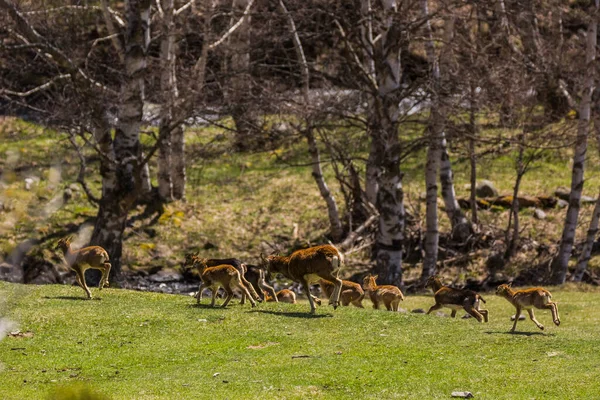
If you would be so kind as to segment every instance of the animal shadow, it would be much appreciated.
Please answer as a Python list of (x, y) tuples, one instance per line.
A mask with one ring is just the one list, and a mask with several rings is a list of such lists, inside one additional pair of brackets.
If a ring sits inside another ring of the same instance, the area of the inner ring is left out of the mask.
[(251, 310), (247, 312), (258, 313), (262, 313), (285, 317), (300, 318), (310, 319), (321, 318), (326, 318), (333, 317), (333, 314), (329, 313), (325, 314), (314, 314), (299, 312), (284, 312), (280, 311), (260, 310)]
[(490, 334), (502, 334), (506, 335), (525, 336), (529, 337), (532, 336), (553, 336), (556, 334), (552, 333), (546, 333), (539, 331), (540, 332), (532, 331), (528, 332), (520, 331), (515, 332), (505, 331), (486, 331), (483, 333)]
[(219, 304), (215, 305), (214, 307), (207, 303), (202, 304), (194, 303), (195, 304), (190, 304), (186, 307), (193, 308), (195, 308), (211, 310), (225, 310), (229, 309), (233, 305), (228, 305), (228, 306), (224, 308)]
[(83, 301), (87, 301), (91, 300), (96, 301), (100, 301), (103, 299), (96, 297), (91, 298), (93, 299), (89, 299), (85, 297), (71, 296), (44, 296), (41, 298), (46, 299), (66, 300)]

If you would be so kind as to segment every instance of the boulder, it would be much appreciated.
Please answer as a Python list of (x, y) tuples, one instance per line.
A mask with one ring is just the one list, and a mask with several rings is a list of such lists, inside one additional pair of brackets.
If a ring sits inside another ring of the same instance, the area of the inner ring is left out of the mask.
[(596, 202), (596, 199), (592, 197), (588, 196), (582, 196), (581, 199), (581, 204), (591, 204)]
[(557, 208), (561, 209), (567, 207), (569, 203), (568, 202), (568, 201), (563, 199), (559, 199), (557, 203)]
[(175, 282), (183, 280), (183, 275), (177, 271), (172, 269), (162, 269), (156, 273), (149, 276), (148, 280), (159, 283), (168, 282)]
[(534, 211), (534, 215), (533, 213), (534, 218), (539, 219), (537, 220), (542, 220), (546, 219), (547, 216), (545, 212), (540, 209), (537, 209), (537, 207)]
[(483, 198), (492, 197), (497, 197), (499, 193), (492, 182), (487, 180), (483, 180), (477, 183), (476, 192), (477, 197), (485, 197)]
[(567, 201), (569, 200), (570, 193), (570, 189), (562, 186), (555, 190), (554, 195), (560, 199)]

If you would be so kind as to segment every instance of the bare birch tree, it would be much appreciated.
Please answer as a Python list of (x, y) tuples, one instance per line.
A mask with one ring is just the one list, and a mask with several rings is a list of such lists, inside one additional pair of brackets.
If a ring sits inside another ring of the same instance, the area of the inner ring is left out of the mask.
[(421, 0), (422, 12), (426, 20), (425, 25), (426, 49), (430, 66), (430, 80), (429, 89), (431, 101), (429, 126), (426, 130), (428, 146), (425, 175), (426, 193), (426, 228), (424, 246), (425, 253), (421, 278), (424, 282), (435, 273), (438, 254), (439, 232), (438, 227), (437, 200), (438, 190), (437, 181), (442, 152), (442, 144), (445, 119), (445, 106), (441, 97), (442, 86), (439, 61), (435, 51), (435, 47), (429, 12), (428, 0)]
[(566, 279), (568, 264), (575, 239), (575, 234), (579, 213), (582, 192), (584, 184), (584, 172), (588, 135), (590, 127), (591, 101), (594, 88), (596, 71), (597, 35), (598, 15), (600, 7), (600, 0), (595, 0), (595, 8), (590, 7), (590, 15), (586, 35), (586, 50), (585, 79), (582, 98), (580, 103), (578, 128), (574, 151), (571, 182), (571, 189), (565, 222), (558, 253), (552, 264), (551, 284), (563, 284)]

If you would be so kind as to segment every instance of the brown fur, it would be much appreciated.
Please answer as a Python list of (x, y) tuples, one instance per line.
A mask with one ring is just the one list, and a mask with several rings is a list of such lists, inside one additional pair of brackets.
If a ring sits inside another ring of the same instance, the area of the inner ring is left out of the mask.
[[(265, 271), (261, 268), (257, 266), (251, 265), (245, 265), (246, 267), (245, 277), (251, 286), (259, 293), (267, 293), (270, 297), (276, 299), (273, 301), (277, 302), (277, 296), (273, 287), (266, 283), (266, 275)], [(240, 304), (244, 304), (245, 300), (245, 296), (243, 296)]]
[(211, 289), (212, 293), (212, 299), (211, 306), (214, 307), (217, 293), (219, 287), (223, 287), (227, 294), (227, 298), (222, 306), (223, 308), (227, 306), (233, 296), (233, 289), (237, 288), (248, 297), (253, 307), (255, 307), (256, 303), (242, 282), (239, 271), (233, 266), (224, 264), (212, 267), (208, 267), (205, 263), (199, 261), (196, 265), (200, 273), (201, 281), (198, 291), (197, 299), (197, 303), (201, 303), (203, 286)]
[(551, 301), (552, 296), (550, 292), (540, 287), (518, 290), (513, 290), (510, 284), (504, 284), (497, 287), (496, 294), (508, 300), (516, 309), (516, 313), (514, 323), (511, 332), (514, 332), (522, 310), (523, 309), (527, 310), (531, 319), (539, 329), (544, 330), (544, 326), (537, 321), (533, 311), (533, 307), (540, 309), (550, 309), (552, 313), (553, 321), (558, 327), (560, 323), (557, 304)]
[(451, 317), (454, 318), (458, 309), (463, 309), (469, 314), (477, 319), (480, 323), (484, 321), (488, 323), (488, 311), (484, 309), (479, 309), (479, 305), (480, 301), (486, 302), (479, 294), (471, 290), (451, 288), (442, 284), (438, 276), (431, 276), (426, 283), (426, 287), (431, 287), (434, 292), (434, 296), (436, 303), (429, 309), (428, 314), (435, 310), (445, 307), (452, 308)]
[[(246, 265), (239, 260), (233, 258), (227, 259), (209, 259), (200, 257), (198, 253), (188, 253), (185, 257), (184, 266), (194, 266), (205, 265), (208, 267), (214, 267), (220, 265), (232, 265), (240, 274), (240, 278), (244, 286), (253, 298), (255, 300), (261, 302), (262, 300), (257, 293), (253, 286), (246, 278), (247, 272)], [(245, 304), (246, 292), (242, 290), (242, 298), (240, 304)], [(200, 297), (200, 292), (196, 295)], [(200, 269), (198, 269), (198, 270), (201, 275)]]
[(285, 303), (296, 304), (296, 295), (292, 290), (286, 289), (282, 289), (282, 290), (276, 293), (276, 297), (274, 298), (267, 293), (265, 291), (265, 301), (270, 302), (280, 302)]
[(383, 303), (388, 311), (398, 311), (399, 302), (404, 300), (404, 296), (398, 287), (391, 285), (383, 285), (379, 286), (375, 283), (378, 276), (369, 275), (364, 278), (362, 287), (366, 293), (368, 293), (373, 305), (373, 309), (378, 309), (380, 303)]
[(311, 308), (311, 315), (316, 312), (314, 296), (310, 295), (310, 283), (317, 281), (319, 278), (334, 282), (335, 288), (329, 302), (335, 309), (338, 305), (341, 292), (342, 280), (338, 278), (339, 270), (343, 262), (343, 256), (333, 245), (322, 245), (296, 251), (291, 255), (286, 257), (278, 256), (270, 256), (266, 258), (261, 254), (262, 262), (270, 273), (280, 273), (287, 278), (300, 283), (306, 291)]
[(76, 250), (71, 250), (71, 237), (67, 237), (59, 240), (55, 248), (62, 250), (66, 265), (76, 273), (76, 279), (78, 283), (85, 291), (89, 300), (93, 297), (86, 283), (85, 276), (86, 269), (96, 269), (102, 271), (102, 276), (99, 283), (99, 289), (109, 286), (108, 279), (111, 267), (109, 260), (109, 256), (105, 249), (99, 246), (91, 246)]
[[(365, 295), (363, 290), (359, 284), (346, 280), (342, 280), (342, 286), (340, 298), (341, 304), (344, 306), (348, 306), (353, 303), (354, 307), (363, 308), (362, 301)], [(319, 282), (322, 291), (329, 299), (331, 296), (335, 288), (334, 284), (326, 280), (321, 279)]]

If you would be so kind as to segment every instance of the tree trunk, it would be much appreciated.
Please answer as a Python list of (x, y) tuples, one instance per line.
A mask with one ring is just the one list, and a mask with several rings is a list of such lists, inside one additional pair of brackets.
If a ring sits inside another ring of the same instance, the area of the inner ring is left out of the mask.
[[(516, 169), (517, 175), (513, 192), (513, 199), (507, 229), (505, 235), (506, 249), (504, 257), (505, 261), (508, 261), (515, 255), (517, 246), (520, 239), (519, 234), (520, 227), (519, 220), (519, 201), (518, 197), (520, 186), (525, 170), (523, 162), (524, 148), (524, 134), (520, 134), (518, 139), (519, 143), (519, 150)], [(511, 234), (511, 223), (513, 224), (512, 235)]]
[[(439, 238), (437, 204), (437, 197), (438, 191), (437, 180), (440, 161), (440, 149), (438, 139), (434, 133), (438, 128), (437, 124), (432, 121), (430, 129), (429, 138), (430, 143), (428, 148), (425, 174), (426, 190), (426, 227), (424, 249), (425, 253), (421, 278), (423, 283), (436, 272), (438, 253)], [(440, 117), (434, 109), (431, 109), (431, 119), (436, 119)]]
[(237, 22), (243, 16), (243, 21), (229, 37), (228, 51), (230, 55), (229, 60), (229, 71), (231, 75), (228, 102), (231, 108), (231, 114), (236, 126), (236, 132), (235, 145), (238, 150), (243, 151), (260, 145), (253, 136), (260, 124), (250, 106), (252, 102), (250, 94), (251, 87), (250, 64), (250, 52), (251, 18), (249, 14), (243, 15), (252, 5), (254, 0), (233, 0), (232, 7), (232, 24)]
[(316, 182), (320, 192), (327, 205), (332, 241), (337, 243), (342, 239), (343, 231), (341, 222), (339, 216), (338, 208), (335, 199), (327, 185), (324, 179), (321, 164), (320, 156), (316, 141), (311, 127), (307, 127), (305, 134), (309, 148), (309, 152), (312, 159), (312, 175)]
[(584, 167), (590, 121), (591, 98), (595, 82), (595, 66), (597, 37), (597, 15), (599, 7), (599, 0), (596, 0), (595, 12), (589, 23), (586, 36), (587, 40), (585, 73), (586, 79), (580, 106), (579, 123), (573, 159), (570, 197), (560, 245), (558, 253), (552, 265), (551, 283), (556, 285), (564, 283), (566, 279), (568, 264), (575, 238), (575, 233), (579, 215), (580, 201), (584, 183)]
[(456, 198), (456, 194), (453, 181), (453, 173), (449, 156), (447, 150), (447, 142), (445, 138), (445, 134), (442, 130), (441, 151), (441, 162), (440, 171), (441, 191), (444, 202), (446, 214), (450, 220), (452, 229), (452, 238), (459, 242), (464, 242), (473, 232), (473, 226), (460, 207)]
[[(368, 159), (366, 165), (365, 191), (367, 199), (370, 203), (375, 205), (377, 201), (378, 183), (381, 172), (380, 166), (378, 164), (379, 154), (381, 153), (382, 149), (377, 146), (377, 141), (372, 138), (371, 140)], [(370, 108), (374, 108), (373, 104)]]
[(599, 193), (593, 212), (589, 228), (587, 232), (586, 240), (578, 261), (575, 272), (572, 277), (572, 280), (576, 282), (581, 282), (588, 265), (590, 259), (594, 241), (599, 229), (600, 211), (600, 193)]
[[(134, 204), (140, 189), (140, 166), (141, 148), (139, 137), (143, 106), (143, 78), (146, 68), (146, 53), (149, 41), (150, 0), (129, 0), (126, 5), (127, 30), (125, 37), (126, 52), (125, 57), (125, 65), (126, 73), (122, 88), (118, 122), (112, 147), (115, 163), (114, 170), (103, 175), (102, 198), (90, 244), (101, 246), (107, 250), (112, 265), (111, 281), (119, 280), (121, 270), (122, 240), (129, 209)], [(104, 132), (102, 141), (108, 144), (108, 135)]]
[(177, 200), (181, 200), (185, 199), (186, 178), (185, 157), (185, 140), (184, 131), (182, 126), (177, 126), (172, 129), (171, 134), (172, 153), (171, 162), (172, 172), (171, 170), (172, 188), (173, 198)]
[(402, 262), (404, 231), (404, 211), (402, 181), (402, 175), (400, 171), (400, 147), (398, 135), (398, 119), (399, 107), (398, 94), (401, 78), (401, 49), (403, 29), (393, 18), (397, 12), (394, 2), (383, 2), (381, 20), (386, 30), (381, 32), (379, 49), (374, 53), (377, 76), (377, 93), (373, 93), (373, 106), (370, 110), (374, 126), (371, 130), (372, 138), (372, 149), (383, 149), (376, 154), (372, 153), (369, 157), (379, 169), (377, 198), (376, 205), (379, 212), (379, 227), (373, 254), (376, 261), (375, 271), (382, 283), (402, 285)]
[[(593, 212), (586, 238), (585, 243), (577, 263), (576, 270), (571, 279), (576, 282), (581, 282), (584, 274), (587, 268), (593, 246), (594, 241), (599, 228), (600, 210), (600, 193), (599, 193)], [(592, 108), (591, 112), (593, 116), (595, 135), (597, 143), (597, 148), (600, 153), (600, 88), (596, 86), (592, 99)]]
[(474, 224), (478, 223), (476, 196), (477, 167), (476, 150), (475, 141), (477, 137), (478, 129), (476, 119), (476, 110), (475, 85), (471, 82), (470, 89), (470, 118), (471, 138), (469, 138), (469, 149), (470, 171), (470, 197), (471, 219)]
[(176, 57), (174, 23), (173, 19), (174, 5), (174, 0), (161, 0), (161, 6), (163, 11), (162, 16), (162, 34), (160, 51), (161, 73), (161, 88), (162, 100), (159, 131), (159, 137), (161, 141), (159, 144), (158, 165), (158, 191), (161, 201), (168, 202), (173, 201), (172, 158), (173, 157), (172, 150), (171, 125), (173, 122), (173, 110), (178, 94), (175, 67)]
[(378, 181), (379, 187), (376, 205), (380, 215), (378, 229), (374, 251), (374, 256), (376, 263), (374, 272), (379, 275), (380, 282), (387, 284), (402, 285), (402, 260), (404, 236), (405, 211), (403, 201), (402, 177), (400, 169), (397, 129), (397, 124), (394, 130), (387, 135), (388, 142), (382, 155), (382, 172)]
[(428, 139), (428, 147), (425, 176), (426, 190), (426, 228), (424, 246), (425, 253), (421, 278), (422, 283), (435, 273), (438, 255), (439, 238), (437, 204), (438, 187), (437, 181), (441, 158), (441, 141), (444, 129), (445, 117), (440, 97), (441, 83), (441, 76), (439, 63), (435, 51), (428, 7), (428, 0), (422, 0), (421, 4), (424, 17), (426, 21), (425, 25), (426, 31), (426, 50), (430, 68), (430, 78), (429, 89), (431, 101), (429, 126), (426, 132)]

